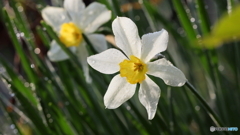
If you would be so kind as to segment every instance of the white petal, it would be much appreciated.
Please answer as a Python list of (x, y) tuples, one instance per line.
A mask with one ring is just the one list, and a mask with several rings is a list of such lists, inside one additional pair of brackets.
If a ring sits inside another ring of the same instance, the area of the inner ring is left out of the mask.
[(157, 84), (152, 81), (147, 75), (146, 78), (140, 85), (139, 94), (139, 99), (142, 104), (146, 109), (148, 114), (148, 118), (149, 120), (153, 119), (153, 118), (155, 115), (157, 108), (158, 101), (160, 96), (160, 89)]
[(60, 27), (63, 23), (70, 22), (70, 20), (65, 9), (56, 7), (49, 7), (51, 6), (45, 8), (41, 11), (42, 15), (42, 16), (44, 20), (44, 21), (54, 28), (55, 31), (58, 32), (60, 31)]
[(169, 61), (164, 58), (163, 58), (156, 61), (147, 63), (148, 67), (148, 72), (146, 73), (160, 78), (168, 85), (175, 86), (179, 86), (179, 87), (184, 85), (187, 80), (185, 76), (182, 71), (181, 71), (177, 68), (172, 65)]
[(95, 50), (99, 52), (101, 52), (107, 50), (107, 43), (104, 35), (100, 34), (91, 34), (87, 35), (87, 36), (89, 40), (92, 44)]
[(89, 56), (86, 46), (87, 45), (83, 42), (78, 48), (77, 46), (77, 50), (76, 55), (77, 55), (80, 62), (82, 66), (85, 78), (87, 83), (91, 83), (92, 81), (92, 80), (89, 74), (89, 69), (87, 61), (87, 57)]
[(123, 53), (116, 49), (109, 49), (99, 54), (94, 55), (87, 58), (88, 64), (93, 68), (98, 71), (102, 73), (108, 74), (112, 74), (118, 72), (120, 69), (119, 63), (123, 61), (125, 59), (127, 59), (125, 55), (123, 55)]
[(141, 48), (141, 42), (140, 38), (138, 34), (138, 30), (137, 27), (133, 21), (128, 18), (124, 17), (118, 17), (113, 21), (112, 26), (113, 32), (115, 36), (116, 45), (128, 56), (133, 55), (139, 58), (140, 58)]
[(127, 82), (126, 78), (121, 77), (119, 74), (115, 76), (111, 81), (107, 91), (104, 97), (104, 103), (106, 107), (106, 108), (110, 109), (114, 109), (118, 107), (129, 99), (134, 95), (136, 87), (136, 84), (131, 84)]
[[(49, 51), (47, 52), (48, 58), (49, 56), (50, 61), (53, 61), (57, 62), (55, 61), (60, 61), (68, 59), (69, 57), (61, 48), (57, 43), (55, 40), (51, 42), (51, 46)], [(72, 47), (69, 49), (73, 52), (77, 51), (76, 50), (76, 47)]]
[(85, 8), (85, 5), (82, 0), (65, 0), (64, 3), (64, 8), (66, 9), (70, 16), (73, 20), (81, 16), (80, 14), (82, 13)]
[(105, 23), (109, 20), (110, 20), (111, 16), (111, 11), (106, 8), (106, 6), (97, 2), (93, 2), (83, 11), (81, 19), (79, 26), (83, 29), (84, 33), (92, 33), (96, 31), (101, 25)]
[(150, 59), (154, 57), (157, 53), (162, 52), (166, 50), (169, 36), (168, 37), (168, 32), (166, 30), (162, 29), (161, 31), (152, 33), (146, 34), (142, 36), (142, 54), (141, 58), (146, 62), (150, 61)]

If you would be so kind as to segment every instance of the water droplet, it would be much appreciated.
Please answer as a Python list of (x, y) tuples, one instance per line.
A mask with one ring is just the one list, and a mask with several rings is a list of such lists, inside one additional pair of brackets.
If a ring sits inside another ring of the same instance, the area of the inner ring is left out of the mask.
[(13, 125), (12, 123), (10, 126), (11, 129), (14, 129), (15, 127), (14, 123)]
[(30, 67), (33, 68), (36, 66), (33, 64), (31, 64)]
[(140, 16), (137, 15), (134, 17), (135, 21), (139, 21), (140, 20)]
[(198, 111), (200, 110), (200, 107), (199, 106), (195, 106), (195, 110)]
[(197, 25), (195, 23), (193, 26), (194, 29), (197, 29)]
[(182, 86), (183, 84), (184, 83), (179, 83), (178, 86)]
[(201, 35), (197, 35), (196, 38), (199, 38), (197, 39), (201, 38)]
[(15, 129), (13, 130), (14, 134), (17, 134), (19, 132), (17, 131), (19, 130)]
[(224, 66), (223, 65), (219, 65), (218, 67), (219, 71), (223, 71), (224, 70)]
[(42, 51), (38, 48), (35, 48), (34, 50), (35, 54), (38, 54)]
[(42, 111), (42, 108), (39, 104), (37, 107), (39, 111)]
[(24, 85), (25, 87), (29, 87), (31, 85), (27, 82), (25, 82)]
[(47, 118), (50, 118), (51, 116), (51, 114), (47, 114)]
[(126, 107), (127, 110), (131, 110), (131, 107), (129, 106)]
[(19, 12), (22, 12), (23, 11), (23, 7), (22, 6), (18, 6), (17, 8)]
[(11, 93), (9, 93), (11, 97), (14, 97), (15, 95), (16, 94), (9, 92)]
[(53, 121), (53, 119), (49, 119), (49, 123), (52, 123)]
[(90, 62), (93, 64), (95, 64), (95, 61), (93, 60)]
[(195, 22), (195, 18), (191, 18), (191, 20), (190, 18), (191, 22)]

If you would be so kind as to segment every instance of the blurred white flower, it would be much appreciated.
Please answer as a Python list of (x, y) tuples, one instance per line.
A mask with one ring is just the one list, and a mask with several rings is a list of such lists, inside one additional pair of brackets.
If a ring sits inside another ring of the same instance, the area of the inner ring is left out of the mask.
[[(107, 49), (107, 44), (104, 35), (100, 34), (93, 34), (101, 25), (108, 21), (111, 17), (111, 12), (103, 5), (97, 2), (92, 2), (89, 6), (85, 8), (85, 5), (82, 0), (64, 0), (64, 8), (48, 6), (42, 10), (42, 16), (45, 21), (51, 26), (52, 26), (54, 30), (58, 35), (62, 43), (64, 43), (73, 52), (78, 56), (83, 68), (84, 74), (88, 83), (90, 83), (91, 79), (89, 75), (89, 68), (87, 62), (88, 52), (86, 48), (86, 43), (83, 38), (82, 34), (84, 33), (88, 38), (93, 45), (93, 46), (97, 51), (101, 52)], [(67, 54), (63, 51), (56, 41), (51, 41), (51, 47), (47, 54), (51, 61), (59, 61), (64, 60), (69, 58)]]
[(116, 49), (109, 49), (99, 54), (88, 57), (87, 62), (88, 60), (89, 65), (98, 71), (107, 74), (112, 74), (120, 71), (120, 74), (117, 75), (112, 79), (110, 84), (104, 97), (104, 103), (106, 108), (113, 109), (118, 107), (134, 95), (137, 83), (140, 83), (139, 95), (139, 99), (142, 104), (146, 109), (148, 113), (148, 119), (152, 119), (155, 115), (157, 108), (158, 101), (160, 96), (160, 88), (147, 76), (150, 75), (161, 78), (167, 85), (176, 86), (181, 86), (185, 84), (186, 80), (185, 76), (180, 70), (175, 67), (168, 61), (164, 58), (151, 62), (150, 63), (150, 59), (160, 52), (165, 51), (167, 47), (168, 37), (168, 33), (164, 29), (158, 32), (146, 34), (142, 36), (142, 39), (140, 39), (136, 25), (129, 19), (125, 17), (118, 17), (113, 21), (112, 26), (113, 32), (115, 36), (116, 45), (126, 54), (124, 54), (120, 51)]

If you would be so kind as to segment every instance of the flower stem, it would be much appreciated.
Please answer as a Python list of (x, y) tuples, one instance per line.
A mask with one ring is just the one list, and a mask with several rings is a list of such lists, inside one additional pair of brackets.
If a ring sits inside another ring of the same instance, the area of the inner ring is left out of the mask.
[(187, 81), (186, 84), (186, 85), (191, 91), (200, 101), (207, 111), (209, 115), (213, 121), (216, 125), (216, 126), (221, 127), (223, 127), (223, 124), (222, 123), (216, 114), (210, 107), (200, 94), (199, 94), (193, 85)]

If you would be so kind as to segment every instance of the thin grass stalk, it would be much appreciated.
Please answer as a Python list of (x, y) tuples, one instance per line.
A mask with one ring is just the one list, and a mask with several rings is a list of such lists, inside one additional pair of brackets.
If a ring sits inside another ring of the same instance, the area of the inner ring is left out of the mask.
[(175, 10), (176, 11), (182, 26), (183, 27), (190, 42), (192, 42), (196, 40), (196, 33), (194, 29), (193, 28), (192, 23), (191, 23), (189, 18), (184, 7), (184, 5), (183, 5), (181, 0), (172, 0), (173, 5)]
[(11, 0), (10, 3), (11, 7), (12, 7), (14, 12), (16, 16), (15, 23), (16, 27), (22, 32), (24, 33), (24, 36), (21, 36), (21, 39), (23, 39), (27, 46), (30, 54), (36, 64), (38, 68), (42, 68), (44, 69), (45, 70), (43, 67), (45, 67), (42, 61), (40, 61), (39, 56), (34, 53), (34, 50), (36, 46), (34, 39), (34, 35), (31, 30), (29, 24), (27, 20), (27, 18), (23, 12), (19, 12), (17, 5), (22, 6), (20, 3), (14, 0)]
[(207, 15), (206, 9), (205, 8), (205, 4), (203, 0), (196, 0), (196, 4), (197, 8), (198, 16), (201, 22), (200, 23), (201, 28), (203, 35), (205, 35), (209, 33), (210, 29), (210, 24), (209, 19)]
[(192, 84), (187, 81), (185, 85), (191, 90), (191, 91), (198, 99), (203, 105), (206, 110), (208, 111), (209, 115), (212, 119), (213, 121), (216, 125), (216, 126), (220, 127), (224, 127), (222, 122), (220, 120), (216, 114), (209, 106), (206, 102), (193, 86)]
[[(176, 28), (172, 23), (168, 23), (170, 22), (164, 18), (160, 13), (159, 14), (156, 7), (155, 7), (146, 0), (143, 0), (142, 4), (141, 2), (141, 5), (143, 9), (143, 11), (145, 15), (149, 22), (150, 17), (152, 21), (150, 21), (151, 22), (157, 21), (161, 23), (167, 31), (173, 35), (179, 43), (179, 44), (186, 45), (190, 46), (190, 43), (185, 40), (185, 38), (183, 38), (177, 33)], [(150, 27), (153, 29), (151, 30), (157, 29), (153, 27), (154, 28)], [(150, 24), (148, 25), (152, 26)], [(148, 16), (149, 15), (151, 16)]]
[(31, 81), (32, 82), (36, 82), (35, 74), (34, 73), (30, 66), (30, 64), (20, 43), (19, 44), (19, 40), (16, 34), (15, 33), (14, 29), (13, 29), (14, 27), (8, 14), (6, 10), (4, 9), (3, 8), (3, 13), (5, 18), (6, 24), (6, 26), (8, 30), (10, 36), (13, 42), (13, 44), (17, 52), (17, 53), (19, 56), (25, 72), (26, 72), (26, 73), (28, 77)]
[[(40, 116), (39, 111), (37, 111), (36, 106), (35, 108), (25, 95), (21, 94), (24, 92), (18, 91), (26, 86), (16, 87), (19, 85), (15, 85), (13, 84), (11, 88), (13, 88), (12, 89), (22, 106), (25, 113), (29, 118), (32, 122), (35, 128), (34, 128), (39, 135), (42, 134), (51, 134), (51, 133), (44, 123), (41, 117)], [(15, 78), (15, 80), (12, 80), (13, 82), (18, 81), (16, 73), (14, 73), (10, 67), (4, 60), (0, 59), (2, 64), (3, 64), (6, 69), (6, 70), (11, 79)], [(11, 83), (10, 81), (9, 83)]]
[(187, 92), (187, 91), (184, 87), (184, 94), (186, 97), (190, 107), (194, 116), (196, 121), (197, 121), (200, 131), (200, 133), (203, 135), (208, 133), (204, 132), (207, 130), (200, 130), (203, 129), (205, 128), (201, 125), (204, 125), (202, 121), (201, 120), (201, 119), (197, 113), (191, 100), (188, 93)]
[[(8, 116), (10, 119), (12, 123), (13, 123), (16, 128), (17, 132), (17, 134), (22, 135), (23, 135), (23, 134), (16, 122), (15, 118), (14, 120), (13, 112), (15, 111), (9, 112), (7, 109), (6, 102), (5, 104), (3, 100), (5, 100), (1, 98), (4, 96), (0, 95), (1, 99), (0, 97), (0, 102), (5, 110), (6, 113), (7, 111)], [(10, 104), (13, 106), (15, 105)]]

